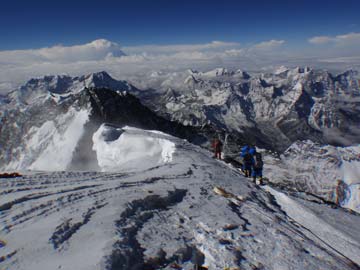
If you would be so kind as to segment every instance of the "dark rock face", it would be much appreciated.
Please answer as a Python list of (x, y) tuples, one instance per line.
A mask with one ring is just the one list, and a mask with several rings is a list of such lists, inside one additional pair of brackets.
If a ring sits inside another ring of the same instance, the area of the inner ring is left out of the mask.
[(158, 130), (182, 138), (187, 139), (192, 142), (203, 143), (207, 141), (206, 137), (197, 133), (196, 128), (186, 127), (178, 123), (167, 120), (157, 115), (152, 111), (140, 103), (138, 98), (126, 92), (117, 92), (104, 88), (90, 88), (81, 92), (78, 99), (81, 107), (91, 107), (90, 121), (85, 126), (85, 131), (77, 146), (73, 156), (72, 166), (70, 169), (74, 170), (92, 168), (96, 165), (96, 159), (95, 154), (92, 149), (92, 137), (95, 131), (99, 128), (101, 124), (105, 123), (121, 127), (127, 125), (143, 129)]
[(335, 76), (327, 72), (299, 68), (278, 73), (249, 77), (236, 72), (229, 72), (221, 69), (207, 74), (194, 73), (183, 82), (183, 90), (180, 82), (177, 89), (168, 88), (163, 92), (159, 89), (140, 90), (125, 81), (115, 80), (105, 72), (101, 72), (79, 77), (59, 76), (46, 76), (40, 79), (32, 79), (17, 91), (0, 98), (1, 107), (0, 114), (0, 163), (6, 165), (8, 161), (19, 159), (26, 147), (25, 141), (31, 137), (32, 128), (38, 128), (48, 121), (54, 122), (56, 130), (63, 130), (61, 117), (70, 111), (89, 110), (89, 121), (84, 125), (85, 130), (73, 154), (72, 169), (85, 169), (98, 166), (92, 147), (92, 136), (102, 123), (106, 123), (118, 126), (127, 125), (144, 129), (158, 130), (187, 140), (198, 145), (210, 148), (210, 143), (216, 136), (225, 142), (226, 151), (235, 156), (241, 146), (245, 144), (253, 144), (259, 147), (282, 152), (295, 141), (309, 139), (316, 142), (342, 146), (360, 142), (360, 99), (359, 82), (355, 78), (356, 73), (351, 71)]
[[(178, 95), (164, 98), (160, 95), (144, 100), (145, 104), (156, 109), (160, 114), (183, 123), (189, 123), (200, 126), (208, 122), (220, 129), (224, 129), (228, 133), (240, 133), (245, 137), (245, 141), (249, 143), (255, 138), (260, 138), (270, 144), (272, 149), (282, 152), (294, 142), (298, 140), (310, 139), (316, 142), (345, 146), (360, 142), (360, 123), (359, 119), (360, 111), (360, 90), (356, 72), (348, 71), (336, 76), (324, 71), (307, 68), (284, 69), (280, 72), (262, 74), (251, 77), (239, 77), (229, 71), (226, 76), (217, 72), (215, 77), (195, 72), (182, 83), (178, 81), (174, 84), (175, 89), (170, 90)], [(167, 80), (166, 86), (171, 85)], [(256, 139), (256, 143), (262, 143)]]
[[(223, 129), (219, 129), (212, 125), (206, 125), (199, 127), (185, 126), (175, 121), (171, 121), (158, 115), (147, 107), (142, 104), (138, 98), (128, 93), (123, 93), (101, 89), (94, 88), (85, 90), (82, 94), (83, 106), (87, 106), (88, 103), (91, 104), (92, 112), (90, 116), (91, 128), (86, 134), (92, 134), (102, 123), (106, 123), (118, 126), (123, 126), (127, 125), (143, 129), (154, 130), (158, 130), (180, 138), (185, 139), (195, 144), (210, 148), (210, 144), (214, 137), (220, 137), (223, 141), (228, 133)], [(255, 128), (244, 134), (238, 132), (234, 132), (227, 137), (227, 141), (230, 146), (229, 152), (237, 152), (241, 146), (247, 142), (271, 149), (271, 145), (263, 139), (262, 133)]]
[[(139, 99), (127, 92), (115, 91), (105, 88), (87, 88), (76, 93), (69, 95), (66, 99), (54, 100), (52, 96), (45, 97), (40, 98), (31, 104), (11, 107), (1, 111), (0, 117), (2, 125), (1, 124), (0, 144), (1, 142), (0, 157), (1, 163), (5, 165), (12, 161), (19, 159), (27, 147), (26, 142), (32, 135), (32, 128), (38, 128), (47, 122), (54, 122), (58, 130), (63, 130), (68, 123), (62, 123), (60, 119), (71, 110), (78, 111), (85, 109), (89, 111), (89, 119), (85, 124), (83, 133), (72, 154), (72, 161), (69, 170), (97, 170), (98, 166), (95, 153), (92, 149), (93, 142), (92, 137), (95, 131), (104, 123), (121, 127), (127, 125), (143, 129), (158, 130), (187, 140), (193, 143), (207, 147), (210, 147), (210, 142), (213, 138), (218, 136), (225, 137), (225, 132), (208, 125), (197, 127), (185, 126), (175, 121), (168, 120), (158, 115), (141, 103)], [(243, 143), (241, 136), (231, 136), (228, 141), (233, 141), (236, 148)], [(36, 156), (38, 153), (31, 153)]]

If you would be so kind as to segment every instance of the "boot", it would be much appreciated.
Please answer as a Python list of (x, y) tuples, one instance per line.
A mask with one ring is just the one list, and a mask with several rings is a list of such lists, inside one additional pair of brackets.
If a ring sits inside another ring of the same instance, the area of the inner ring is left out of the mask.
[(261, 185), (265, 184), (263, 182), (263, 178), (261, 176), (259, 179), (259, 184)]

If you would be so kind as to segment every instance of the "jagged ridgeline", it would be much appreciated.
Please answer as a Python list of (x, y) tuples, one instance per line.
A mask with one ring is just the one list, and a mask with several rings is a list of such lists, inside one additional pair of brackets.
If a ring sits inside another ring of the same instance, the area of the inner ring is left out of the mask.
[(175, 74), (152, 73), (147, 83), (140, 89), (126, 81), (116, 80), (105, 72), (96, 73), (80, 77), (60, 76), (47, 76), (37, 79), (32, 79), (19, 89), (1, 98), (0, 120), (1, 124), (0, 144), (0, 163), (3, 168), (36, 168), (35, 160), (40, 160), (44, 151), (53, 152), (57, 159), (59, 150), (66, 155), (73, 155), (73, 162), (55, 168), (68, 169), (83, 169), (96, 168), (96, 162), (92, 147), (92, 136), (102, 122), (122, 126), (127, 125), (147, 129), (156, 129), (190, 141), (198, 145), (209, 146), (209, 142), (213, 137), (218, 136), (227, 143), (226, 151), (236, 154), (240, 146), (247, 143), (282, 152), (295, 141), (309, 139), (315, 142), (343, 145), (359, 142), (360, 104), (359, 84), (356, 78), (357, 73), (350, 71), (336, 76), (324, 71), (317, 71), (306, 68), (295, 69), (281, 69), (271, 73), (251, 76), (243, 71), (229, 71), (225, 69), (218, 69), (205, 73), (193, 71), (179, 72)]
[[(128, 125), (146, 129), (160, 130), (201, 144), (207, 141), (207, 138), (197, 133), (196, 128), (186, 127), (158, 116), (148, 108), (142, 105), (136, 97), (126, 92), (118, 92), (105, 88), (86, 88), (63, 98), (51, 92), (47, 97), (36, 99), (33, 103), (8, 109), (3, 112), (1, 130), (1, 164), (9, 167), (21, 169), (30, 168), (35, 169), (44, 152), (53, 152), (54, 157), (62, 154), (72, 156), (72, 161), (62, 164), (58, 169), (97, 169), (96, 157), (92, 149), (92, 136), (102, 123), (112, 124), (118, 126), (124, 126)], [(59, 165), (56, 158), (48, 165), (54, 162), (58, 164), (54, 168)], [(65, 148), (70, 148), (67, 152)]]
[(303, 68), (297, 68), (293, 69), (281, 68), (272, 73), (257, 74), (252, 76), (241, 70), (231, 71), (221, 68), (206, 73), (194, 71), (190, 71), (174, 75), (153, 74), (151, 79), (158, 78), (158, 86), (150, 85), (162, 89), (164, 94), (155, 99), (151, 100), (153, 107), (167, 115), (186, 124), (199, 125), (210, 122), (218, 127), (223, 128), (229, 132), (238, 131), (250, 134), (246, 137), (258, 137), (269, 143), (272, 147), (279, 151), (283, 151), (295, 141), (308, 139), (320, 143), (344, 146), (359, 143), (360, 133), (360, 97), (358, 73), (354, 71), (348, 71), (336, 76), (326, 71)]

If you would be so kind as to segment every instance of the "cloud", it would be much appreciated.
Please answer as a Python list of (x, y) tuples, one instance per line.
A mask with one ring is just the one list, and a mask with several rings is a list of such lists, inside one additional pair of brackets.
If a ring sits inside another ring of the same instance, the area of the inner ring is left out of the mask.
[(327, 44), (331, 44), (339, 46), (359, 46), (360, 44), (360, 33), (356, 33), (352, 32), (352, 33), (334, 36), (316, 36), (309, 39), (308, 40), (309, 43), (317, 45)]
[(352, 56), (350, 57), (339, 57), (324, 59), (319, 59), (320, 62), (329, 63), (337, 63), (341, 64), (342, 63), (349, 64), (353, 64), (360, 63), (360, 56)]
[(317, 37), (313, 37), (309, 39), (308, 38), (308, 42), (314, 44), (324, 44), (328, 43), (332, 41), (332, 38), (328, 36), (315, 36)]
[(82, 61), (100, 60), (110, 56), (124, 56), (124, 54), (117, 43), (111, 42), (104, 39), (99, 39), (84, 45), (66, 46), (59, 45), (47, 48), (24, 50), (2, 51), (0, 53), (0, 64), (6, 64), (10, 65), (22, 63), (26, 64), (31, 62), (31, 64), (48, 62), (57, 63), (66, 63)]
[(240, 46), (240, 44), (235, 42), (211, 41), (213, 42), (201, 44), (186, 44), (164, 45), (148, 45), (136, 46), (124, 47), (123, 50), (128, 53), (146, 53), (163, 54), (183, 52), (196, 51), (213, 50)]
[(238, 57), (246, 55), (246, 52), (248, 52), (244, 49), (232, 49), (230, 50), (225, 50), (225, 52), (224, 52), (227, 56), (234, 57)]
[(335, 42), (339, 44), (346, 45), (360, 45), (360, 33), (348, 33), (350, 34), (340, 35), (336, 36), (336, 38)]
[[(0, 51), (0, 94), (8, 92), (19, 86), (31, 78), (54, 74), (66, 74), (74, 76), (105, 70), (118, 79), (126, 79), (135, 76), (141, 77), (142, 74), (154, 71), (174, 72), (190, 68), (204, 71), (218, 67), (222, 67), (255, 71), (264, 70), (281, 65), (290, 66), (302, 66), (347, 68), (360, 67), (360, 59), (355, 57), (359, 55), (358, 49), (349, 50), (337, 49), (336, 45), (332, 51), (321, 50), (321, 45), (318, 50), (305, 51), (293, 50), (287, 46), (285, 40), (268, 40), (247, 47), (235, 42), (215, 41), (202, 44), (150, 45), (127, 47), (121, 48), (119, 44), (106, 40), (100, 39), (86, 44), (71, 46), (65, 46), (59, 45), (48, 48), (6, 51)], [(342, 42), (354, 42), (358, 37), (355, 32), (345, 35), (336, 36), (336, 39)]]
[(266, 41), (256, 44), (252, 47), (253, 49), (262, 50), (272, 50), (281, 46), (286, 42), (283, 40), (268, 40), (270, 41)]

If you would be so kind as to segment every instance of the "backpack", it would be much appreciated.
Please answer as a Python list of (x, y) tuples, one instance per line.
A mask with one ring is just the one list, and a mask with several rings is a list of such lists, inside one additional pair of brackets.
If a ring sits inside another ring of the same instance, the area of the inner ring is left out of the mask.
[(247, 164), (251, 164), (252, 162), (252, 155), (251, 154), (247, 152), (244, 156), (243, 159), (244, 163)]
[(263, 164), (262, 157), (260, 153), (256, 153), (256, 154), (255, 158), (256, 157), (254, 165), (255, 170), (256, 169), (261, 169), (263, 168)]

